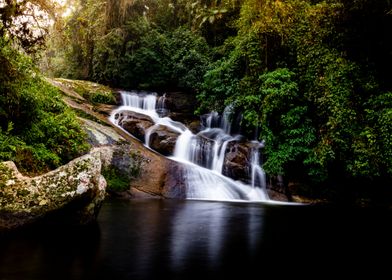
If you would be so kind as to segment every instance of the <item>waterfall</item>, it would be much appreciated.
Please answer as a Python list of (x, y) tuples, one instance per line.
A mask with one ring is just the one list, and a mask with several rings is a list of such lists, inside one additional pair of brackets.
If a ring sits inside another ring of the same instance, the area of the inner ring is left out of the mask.
[(253, 187), (257, 187), (263, 190), (266, 195), (268, 199), (268, 195), (266, 189), (266, 182), (265, 173), (260, 164), (260, 149), (264, 147), (264, 143), (259, 143), (261, 142), (254, 141), (253, 143), (255, 144), (253, 148), (252, 148), (251, 169), (251, 186)]
[(180, 134), (176, 142), (174, 152), (170, 158), (184, 164), (187, 193), (187, 198), (192, 199), (229, 200), (266, 201), (268, 197), (265, 186), (265, 176), (259, 161), (260, 157), (259, 150), (263, 144), (254, 142), (252, 147), (249, 165), (251, 176), (250, 180), (251, 184), (246, 184), (240, 181), (236, 181), (222, 174), (224, 166), (228, 145), (239, 140), (241, 136), (236, 136), (230, 135), (231, 127), (232, 107), (228, 106), (220, 116), (216, 111), (204, 116), (203, 125), (204, 129), (198, 133), (194, 134), (182, 124), (174, 121), (167, 117), (161, 117), (165, 111), (165, 96), (158, 97), (155, 93), (149, 94), (142, 92), (129, 92), (121, 91), (123, 105), (112, 113), (110, 120), (116, 124), (116, 122), (113, 117), (117, 111), (124, 110), (132, 111), (150, 116), (156, 125), (149, 128), (145, 133), (145, 145), (148, 147), (150, 143), (150, 134), (160, 125), (164, 125)]
[(158, 98), (157, 104), (157, 108), (156, 110), (158, 114), (160, 117), (164, 117), (168, 115), (169, 112), (167, 108), (166, 107), (166, 93), (163, 94), (163, 95)]
[(222, 117), (221, 126), (222, 130), (227, 134), (230, 134), (231, 130), (231, 123), (232, 123), (230, 119), (232, 117), (233, 113), (233, 107), (230, 105), (224, 109)]
[(123, 91), (120, 91), (123, 103), (123, 105), (129, 107), (143, 111), (154, 111), (155, 113), (157, 99), (156, 94), (152, 94), (144, 93), (145, 92), (140, 93), (133, 91), (128, 93)]

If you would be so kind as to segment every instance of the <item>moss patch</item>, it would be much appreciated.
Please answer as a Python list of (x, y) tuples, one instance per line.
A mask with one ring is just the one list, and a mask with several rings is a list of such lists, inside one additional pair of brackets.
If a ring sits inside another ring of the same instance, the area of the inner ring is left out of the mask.
[(72, 109), (78, 117), (79, 117), (90, 120), (97, 123), (107, 127), (111, 127), (110, 125), (96, 117), (91, 114), (89, 114), (82, 110), (83, 109), (72, 108)]
[(116, 149), (114, 151), (112, 159), (111, 164), (107, 166), (102, 168), (102, 174), (105, 178), (107, 182), (107, 189), (110, 191), (124, 191), (129, 189), (132, 180), (140, 175), (141, 169), (141, 164), (143, 159), (139, 153), (131, 149), (129, 145), (125, 144), (126, 145), (121, 145)]
[(116, 105), (116, 99), (115, 92), (110, 88), (106, 86), (87, 81), (62, 79), (59, 78), (54, 80), (73, 90), (91, 103), (94, 104), (103, 104)]
[(6, 187), (7, 181), (14, 178), (13, 170), (6, 165), (7, 164), (1, 163), (0, 164), (0, 194), (2, 188)]
[(105, 178), (107, 183), (107, 189), (111, 191), (125, 191), (129, 189), (131, 178), (125, 174), (120, 170), (113, 166), (108, 167), (102, 170), (102, 174)]

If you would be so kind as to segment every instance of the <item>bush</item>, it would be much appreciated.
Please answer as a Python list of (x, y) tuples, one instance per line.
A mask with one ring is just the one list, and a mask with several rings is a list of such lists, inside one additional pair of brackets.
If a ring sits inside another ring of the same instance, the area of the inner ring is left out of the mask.
[(6, 39), (0, 37), (0, 59), (1, 63), (0, 78), (0, 160), (13, 160), (22, 171), (26, 172), (39, 173), (57, 167), (86, 152), (89, 148), (86, 141), (86, 135), (81, 128), (75, 116), (62, 101), (58, 90), (46, 82), (38, 73), (29, 58), (16, 51)]

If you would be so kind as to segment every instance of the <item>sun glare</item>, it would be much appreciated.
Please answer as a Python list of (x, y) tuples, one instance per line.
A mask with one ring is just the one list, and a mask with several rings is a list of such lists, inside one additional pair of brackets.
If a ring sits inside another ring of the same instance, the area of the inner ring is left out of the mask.
[(70, 4), (68, 0), (52, 0), (57, 6), (61, 8), (62, 12), (61, 11), (61, 16), (64, 18), (70, 16), (74, 10), (74, 6)]

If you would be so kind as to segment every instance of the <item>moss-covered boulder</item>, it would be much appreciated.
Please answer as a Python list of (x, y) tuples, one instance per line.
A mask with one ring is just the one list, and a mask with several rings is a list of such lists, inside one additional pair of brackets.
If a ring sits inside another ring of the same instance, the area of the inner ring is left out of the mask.
[(0, 230), (6, 230), (18, 228), (41, 220), (53, 219), (60, 224), (64, 218), (64, 223), (79, 224), (87, 224), (95, 220), (106, 193), (106, 182), (101, 173), (101, 161), (99, 153), (91, 153), (82, 157), (78, 158), (59, 168), (43, 175), (32, 178), (21, 175), (13, 162), (6, 162), (0, 163)]
[(78, 94), (72, 94), (73, 97), (78, 100), (84, 100), (90, 103), (95, 104), (106, 104), (117, 105), (117, 92), (110, 88), (106, 86), (88, 81), (78, 80), (73, 80), (58, 78), (53, 80), (52, 79), (52, 83), (56, 83), (56, 86), (64, 87), (68, 94), (70, 92), (75, 92)]

